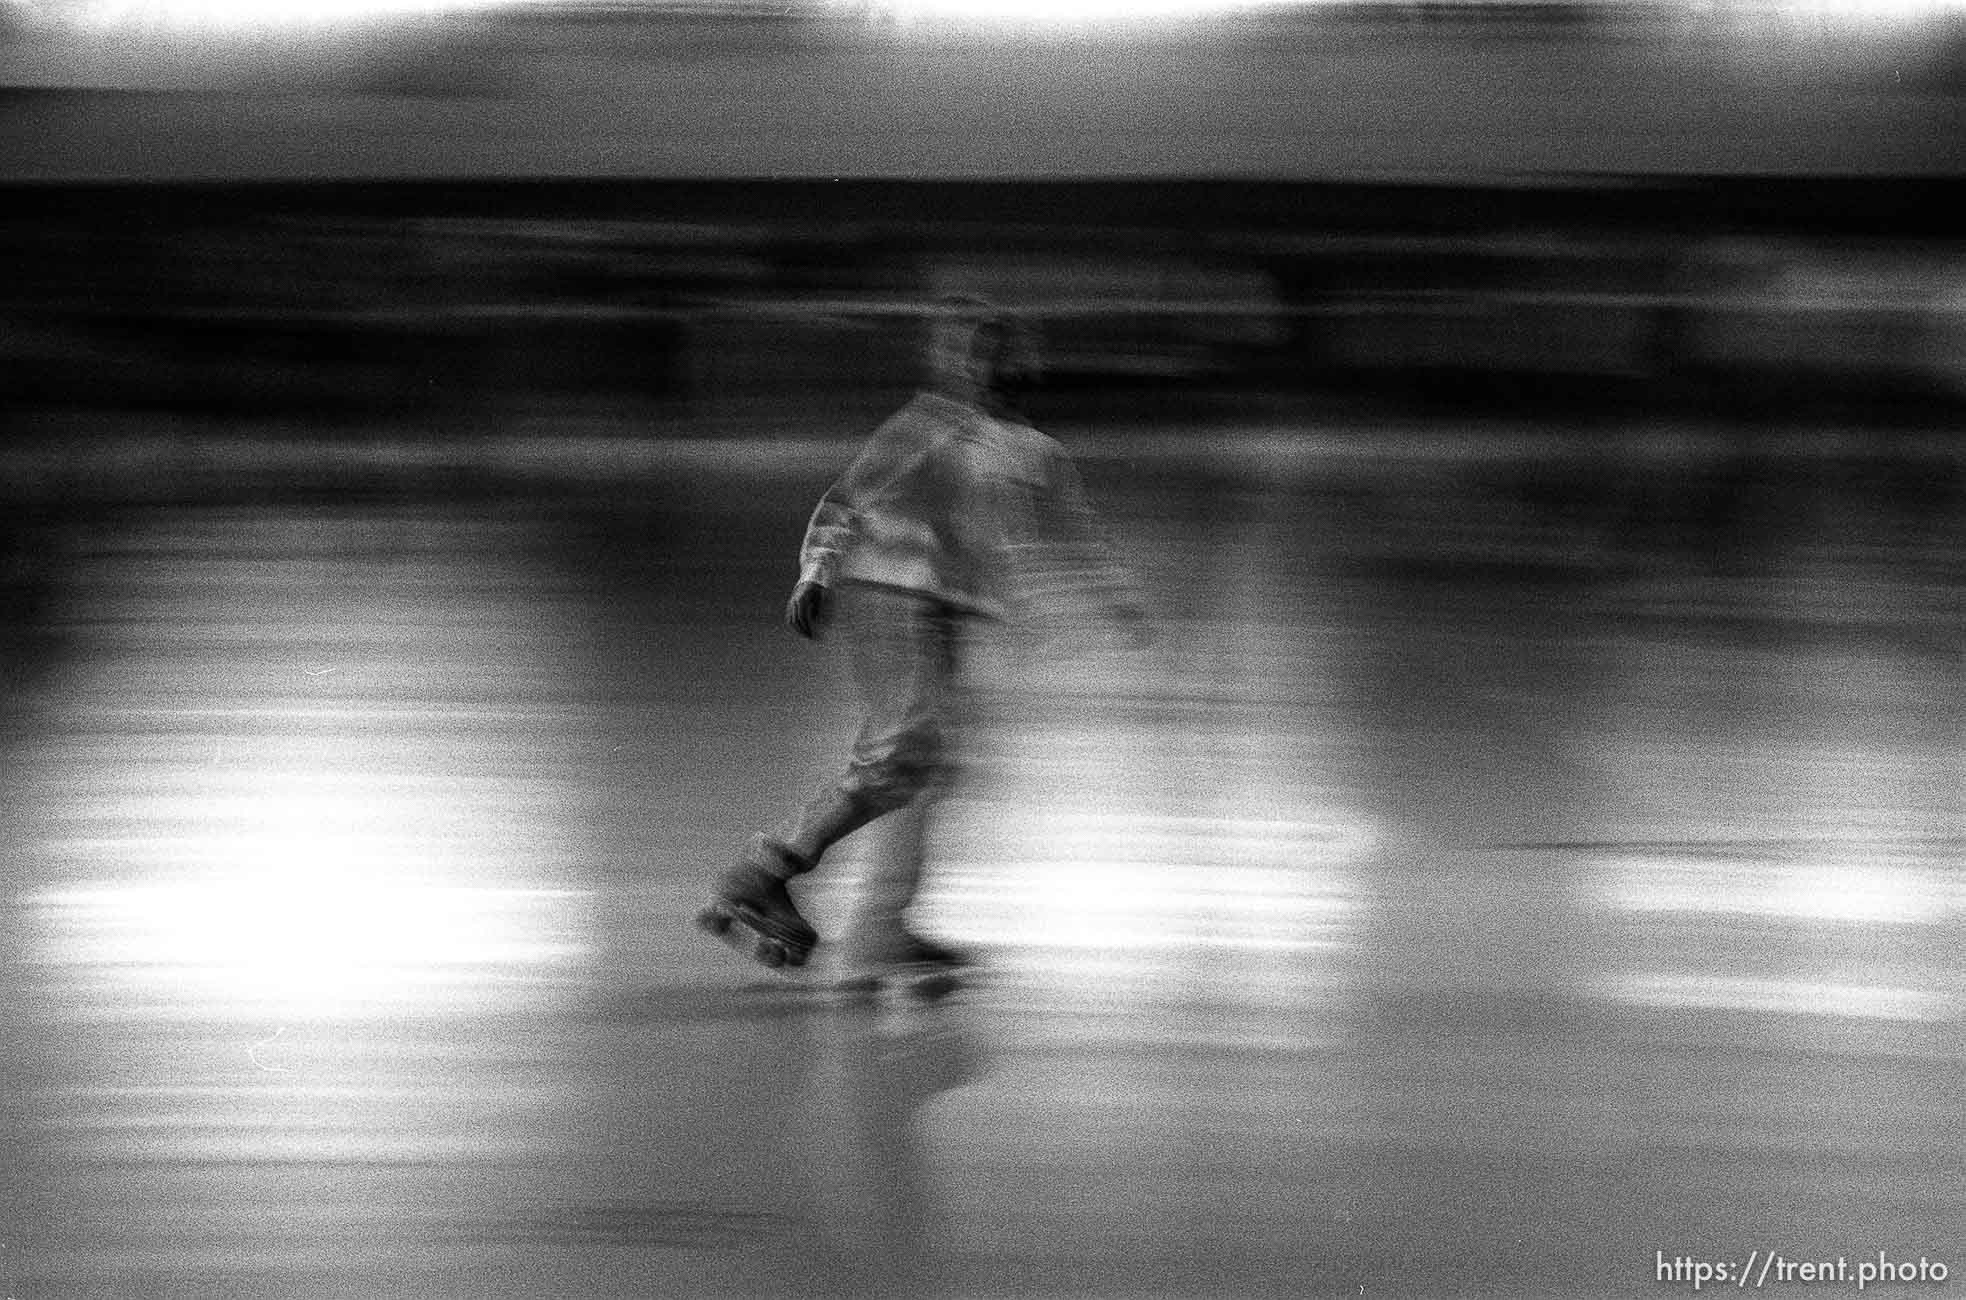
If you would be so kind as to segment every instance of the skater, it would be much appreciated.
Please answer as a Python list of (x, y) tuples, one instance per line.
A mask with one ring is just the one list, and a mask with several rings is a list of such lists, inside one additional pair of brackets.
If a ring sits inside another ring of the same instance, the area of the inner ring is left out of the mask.
[(1093, 611), (1114, 618), (1137, 646), (1147, 640), (1143, 608), (1101, 537), (1068, 454), (1009, 409), (1006, 391), (1030, 375), (1036, 362), (1030, 332), (977, 298), (944, 299), (927, 323), (927, 385), (875, 431), (846, 472), (822, 495), (804, 537), (799, 577), (784, 613), (789, 628), (809, 640), (838, 633), (866, 713), (844, 769), (775, 832), (754, 836), (718, 885), (715, 903), (701, 920), (714, 933), (751, 944), (765, 965), (803, 965), (819, 938), (790, 897), (788, 882), (817, 868), (832, 845), (879, 818), (882, 837), (840, 945), (846, 985), (866, 988), (895, 973), (950, 972), (968, 963), (963, 954), (908, 927), (906, 914), (920, 886), (929, 812), (949, 777), (949, 735), (968, 628), (974, 621), (1013, 614), (1036, 586), (1073, 588)]

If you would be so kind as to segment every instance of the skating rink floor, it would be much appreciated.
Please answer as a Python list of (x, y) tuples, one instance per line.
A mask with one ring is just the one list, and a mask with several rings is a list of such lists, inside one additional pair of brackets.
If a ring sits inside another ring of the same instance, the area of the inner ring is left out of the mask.
[[(223, 492), (44, 510), (31, 535), (44, 599), (10, 651), (0, 825), (6, 872), (0, 1108), (0, 1297), (469, 1299), (650, 1296), (1599, 1297), (1742, 1290), (1944, 1296), (1966, 1282), (1966, 949), (1959, 463), (1886, 461), (1901, 478), (1953, 475), (1936, 500), (1829, 448), (1716, 473), (1681, 444), (1664, 468), (1606, 455), (1551, 491), (1525, 457), (1464, 438), (1359, 449), (1320, 441), (1085, 446), (1084, 475), (1155, 607), (1159, 641), (1130, 653), (1053, 609), (1032, 633), (979, 639), (959, 783), (940, 813), (921, 924), (985, 954), (984, 974), (943, 1004), (852, 1005), (827, 991), (825, 966), (786, 980), (744, 963), (688, 925), (713, 871), (840, 760), (855, 717), (836, 656), (777, 625), (806, 511), (831, 472), (826, 450), (772, 460), (700, 449), (630, 483), (273, 499)], [(802, 896), (823, 933), (840, 919), (867, 845), (848, 842)], [(1672, 505), (1660, 482), (1697, 483), (1730, 523)]]

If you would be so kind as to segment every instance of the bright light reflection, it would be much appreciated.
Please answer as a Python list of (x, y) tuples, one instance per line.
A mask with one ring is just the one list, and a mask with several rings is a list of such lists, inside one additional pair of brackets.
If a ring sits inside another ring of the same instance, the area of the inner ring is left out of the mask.
[(1947, 1019), (1953, 1012), (1952, 1000), (1942, 994), (1911, 988), (1809, 981), (1691, 976), (1646, 975), (1628, 979), (1616, 991), (1622, 1000), (1643, 1006), (1684, 1009), (1731, 1010), (1863, 1020), (1926, 1021)]
[[(1692, 858), (1634, 858), (1610, 864), (1600, 894), (1611, 908), (1631, 913), (1753, 917), (1808, 926), (1944, 926), (1960, 909), (1961, 891), (1947, 874), (1872, 854), (1814, 861), (1766, 862)], [(1862, 1020), (1939, 1021), (1955, 1014), (1955, 999), (1942, 990), (1879, 982), (1741, 977), (1655, 971), (1631, 975), (1615, 982), (1609, 991), (1613, 998), (1638, 1005), (1695, 1010), (1730, 1010)]]
[(58, 843), (64, 855), (141, 884), (97, 883), (43, 893), (34, 900), (53, 962), (81, 967), (126, 992), (327, 1014), (362, 1004), (430, 1001), (432, 990), (577, 955), (579, 896), (576, 892), (472, 883), (471, 855), (502, 841), (501, 860), (522, 856), (521, 829), (487, 813), (467, 826), (430, 804), (434, 792), (411, 782), (328, 773), (213, 774), (185, 793), (156, 796), (116, 810), (118, 820), (147, 827), (145, 835), (68, 837)]
[(924, 902), (926, 924), (965, 941), (997, 948), (1113, 953), (1149, 966), (1172, 951), (1188, 949), (1281, 953), (1331, 947), (1339, 943), (1358, 906), (1350, 883), (1337, 869), (1363, 852), (1366, 837), (1354, 827), (1212, 818), (1164, 818), (1079, 815), (1032, 819), (1019, 828), (1008, 860), (946, 870)]
[(285, 0), (97, 0), (81, 9), (78, 16), (83, 26), (117, 28), (239, 31), (340, 26), (353, 23), (403, 17), (426, 17), (482, 11), (492, 7), (492, 0), (307, 0), (303, 3), (290, 3)]
[(327, 1012), (378, 999), (397, 1003), (488, 968), (533, 965), (572, 955), (573, 948), (550, 937), (570, 925), (575, 894), (557, 891), (392, 885), (325, 871), (293, 871), (148, 887), (103, 886), (40, 894), (35, 908), (55, 938), (60, 961), (107, 971), (115, 982), (161, 992), (202, 994), (235, 1005), (271, 1005), (292, 1012)]
[[(1103, 23), (1156, 23), (1267, 10), (1308, 12), (1339, 5), (1356, 14), (1362, 7), (1354, 0), (878, 0), (871, 8), (896, 19), (952, 20), (966, 23), (1022, 26)], [(1717, 10), (1710, 0), (1682, 0), (1677, 9), (1694, 20), (1750, 16), (1775, 21), (1863, 20), (1898, 25), (1938, 19), (1966, 9), (1966, 0), (1769, 0), (1739, 15)], [(1413, 7), (1404, 0), (1381, 0), (1380, 6), (1390, 18), (1411, 20)], [(1606, 15), (1616, 18), (1622, 10), (1639, 8), (1625, 0), (1599, 0)], [(1487, 11), (1507, 18), (1506, 2)], [(1527, 0), (1521, 6), (1527, 16), (1535, 6)], [(1647, 13), (1671, 8), (1647, 6)]]
[[(36, 23), (131, 31), (187, 31), (208, 34), (343, 27), (393, 19), (443, 17), (521, 8), (536, 12), (563, 4), (571, 13), (589, 8), (586, 0), (176, 0), (86, 0), (74, 5), (44, 2), (27, 6)], [(1341, 0), (812, 0), (805, 8), (807, 16), (905, 26), (1032, 29), (1096, 26), (1164, 27), (1262, 12), (1315, 12)], [(1683, 0), (1677, 8), (1689, 21), (1807, 26), (1824, 22), (1904, 27), (1943, 20), (1966, 9), (1966, 0), (1775, 0), (1740, 11), (1718, 10), (1707, 0)], [(704, 7), (654, 1), (633, 7), (655, 21), (667, 15), (701, 15)], [(1410, 16), (1410, 7), (1397, 0), (1383, 0), (1387, 14), (1400, 20)], [(1626, 0), (1603, 0), (1607, 12), (1616, 17)], [(732, 14), (750, 12), (742, 2), (729, 6)], [(1343, 0), (1347, 8), (1358, 12), (1357, 0)]]
[(1904, 864), (1855, 861), (1806, 862), (1745, 862), (1725, 860), (1642, 858), (1612, 864), (1607, 873), (1608, 902), (1622, 911), (1724, 913), (1851, 923), (1890, 924), (1932, 924), (1944, 921), (1957, 901), (1945, 878)]
[(1966, 9), (1966, 0), (1789, 0), (1781, 9), (1803, 16), (1835, 16), (1893, 21), (1938, 17)]
[(877, 9), (891, 19), (904, 23), (940, 23), (970, 26), (1053, 27), (1097, 25), (1161, 25), (1295, 7), (1290, 0), (885, 0)]

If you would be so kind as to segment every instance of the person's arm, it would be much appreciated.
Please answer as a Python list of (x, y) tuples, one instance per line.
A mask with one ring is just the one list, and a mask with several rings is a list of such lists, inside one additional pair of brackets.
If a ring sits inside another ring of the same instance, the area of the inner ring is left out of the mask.
[(855, 470), (860, 464), (856, 461), (855, 466), (830, 486), (820, 499), (808, 523), (800, 550), (800, 582), (829, 587), (835, 585), (840, 560), (858, 527), (858, 512), (854, 503)]
[(1051, 506), (1052, 524), (1065, 563), (1075, 570), (1083, 584), (1100, 598), (1107, 613), (1121, 623), (1136, 642), (1143, 644), (1152, 638), (1145, 603), (1129, 568), (1121, 561), (1085, 492), (1082, 478), (1068, 454), (1058, 447), (1049, 458), (1047, 492)]
[(840, 561), (859, 529), (859, 504), (869, 488), (891, 477), (908, 436), (903, 412), (885, 422), (867, 442), (847, 469), (822, 495), (808, 523), (800, 551), (800, 575), (786, 609), (786, 623), (798, 636), (816, 638), (824, 624), (831, 590), (836, 584)]

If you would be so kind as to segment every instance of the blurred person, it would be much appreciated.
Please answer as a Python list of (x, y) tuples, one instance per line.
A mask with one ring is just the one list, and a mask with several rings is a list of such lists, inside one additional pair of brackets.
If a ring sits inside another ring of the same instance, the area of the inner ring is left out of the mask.
[(1121, 627), (1136, 647), (1149, 640), (1145, 612), (1129, 578), (1104, 541), (1069, 454), (1015, 413), (1008, 396), (1036, 373), (1037, 357), (1032, 331), (978, 298), (944, 299), (927, 324), (926, 386), (878, 428), (843, 475), (822, 495), (804, 536), (798, 578), (784, 614), (790, 630), (811, 640), (838, 631), (865, 714), (846, 766), (775, 832), (754, 835), (719, 884), (699, 924), (771, 966), (803, 966), (820, 938), (795, 905), (787, 883), (817, 868), (831, 846), (880, 818), (882, 834), (841, 941), (844, 986), (867, 991), (893, 975), (950, 978), (971, 960), (960, 950), (910, 929), (906, 916), (921, 886), (930, 812), (946, 789), (962, 667), (977, 620), (1010, 618), (1062, 593), (1100, 623)]

